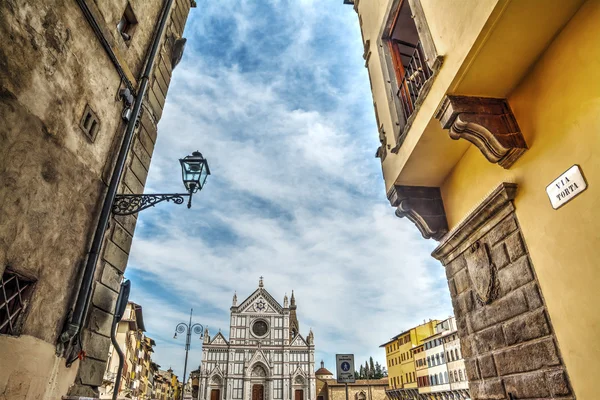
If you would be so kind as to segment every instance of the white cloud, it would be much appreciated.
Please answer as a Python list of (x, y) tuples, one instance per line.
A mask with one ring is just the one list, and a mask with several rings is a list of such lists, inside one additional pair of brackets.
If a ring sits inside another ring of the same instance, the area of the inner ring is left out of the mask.
[[(377, 346), (400, 331), (425, 319), (445, 317), (451, 310), (443, 269), (429, 255), (435, 243), (423, 240), (410, 221), (397, 219), (385, 198), (379, 161), (372, 157), (378, 144), (367, 75), (363, 65), (361, 40), (355, 12), (341, 2), (287, 1), (247, 2), (229, 1), (202, 3), (187, 26), (188, 46), (182, 62), (175, 71), (147, 184), (154, 192), (182, 190), (177, 159), (198, 148), (209, 161), (212, 173), (203, 191), (195, 196), (193, 209), (164, 204), (141, 213), (127, 274), (133, 276), (133, 299), (143, 305), (148, 334), (158, 340), (154, 359), (165, 368), (171, 365), (179, 375), (183, 369), (183, 343), (171, 339), (176, 322), (187, 321), (186, 309), (194, 306), (195, 320), (227, 332), (232, 292), (236, 291), (241, 300), (256, 289), (259, 276), (264, 275), (266, 287), (278, 301), (295, 289), (302, 334), (314, 329), (318, 357), (325, 357), (331, 370), (335, 352), (354, 352), (360, 361), (370, 355), (382, 362), (385, 354)], [(224, 49), (206, 37), (228, 28), (232, 34), (231, 48)], [(199, 342), (193, 342), (188, 371), (200, 362)], [(287, 45), (273, 50), (272, 41)]]

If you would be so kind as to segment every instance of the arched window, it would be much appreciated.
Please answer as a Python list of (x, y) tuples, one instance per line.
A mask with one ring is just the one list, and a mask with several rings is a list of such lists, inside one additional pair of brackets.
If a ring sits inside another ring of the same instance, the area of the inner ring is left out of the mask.
[(441, 359), (441, 360), (442, 365), (445, 361), (444, 360), (444, 355), (446, 355), (442, 352), (440, 356)]
[(454, 381), (457, 382), (458, 382), (458, 375), (456, 370), (453, 371)]
[(461, 356), (458, 349), (459, 348), (455, 349), (455, 354), (456, 352), (455, 356), (456, 354), (456, 359), (460, 359)]
[(438, 375), (439, 379), (439, 383), (442, 384), (444, 383), (443, 376), (441, 372)]
[(445, 383), (448, 383), (448, 374), (445, 370), (444, 375)]
[(435, 360), (436, 364), (434, 365), (439, 365), (440, 363), (440, 359), (439, 354), (436, 354)]
[(463, 375), (462, 370), (459, 370), (459, 375), (460, 381), (463, 381)]
[(430, 357), (427, 357), (427, 363), (428, 367), (431, 367), (431, 362)]

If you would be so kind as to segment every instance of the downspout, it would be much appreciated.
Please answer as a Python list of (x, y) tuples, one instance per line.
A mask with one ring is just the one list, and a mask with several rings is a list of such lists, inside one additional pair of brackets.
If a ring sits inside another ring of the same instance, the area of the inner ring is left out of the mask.
[[(70, 321), (61, 335), (59, 345), (63, 345), (68, 342), (72, 342), (75, 337), (79, 335), (86, 316), (90, 301), (95, 272), (105, 232), (108, 226), (113, 202), (117, 193), (119, 183), (131, 145), (133, 136), (143, 103), (143, 99), (147, 90), (149, 79), (170, 12), (174, 0), (165, 0), (158, 27), (155, 32), (151, 49), (147, 59), (131, 115), (128, 120), (123, 140), (104, 201), (85, 267), (75, 306)], [(88, 13), (84, 12), (88, 18), (89, 9), (83, 0), (77, 0), (81, 7), (86, 9)], [(67, 360), (67, 367), (75, 360)]]

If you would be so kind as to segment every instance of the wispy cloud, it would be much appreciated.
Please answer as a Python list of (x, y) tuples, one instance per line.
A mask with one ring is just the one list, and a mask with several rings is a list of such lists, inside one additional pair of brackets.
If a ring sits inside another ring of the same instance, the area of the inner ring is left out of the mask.
[[(234, 291), (242, 298), (256, 289), (259, 276), (264, 275), (266, 288), (279, 300), (295, 289), (302, 334), (313, 328), (318, 356), (332, 366), (335, 352), (354, 352), (360, 360), (372, 355), (377, 361), (385, 358), (378, 346), (399, 331), (426, 318), (445, 317), (452, 311), (442, 268), (428, 256), (434, 244), (422, 239), (409, 221), (396, 218), (385, 197), (379, 161), (372, 156), (378, 145), (368, 78), (363, 65), (361, 39), (355, 12), (341, 1), (225, 1), (201, 3), (192, 13), (186, 32), (188, 46), (182, 62), (175, 70), (150, 171), (147, 191), (181, 191), (180, 174), (177, 159), (198, 148), (209, 161), (212, 173), (203, 191), (194, 198), (193, 209), (163, 205), (141, 213), (126, 275), (133, 280), (133, 299), (143, 305), (148, 334), (157, 340), (156, 361), (164, 367), (172, 366), (179, 375), (183, 370), (183, 342), (171, 339), (176, 322), (186, 321), (193, 306), (195, 320), (228, 333), (229, 309)], [(200, 363), (200, 342), (193, 342), (188, 371)]]

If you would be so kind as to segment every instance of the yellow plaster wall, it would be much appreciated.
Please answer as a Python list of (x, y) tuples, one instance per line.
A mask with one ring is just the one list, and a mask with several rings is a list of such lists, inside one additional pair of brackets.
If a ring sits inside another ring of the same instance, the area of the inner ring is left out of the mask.
[[(519, 187), (515, 202), (517, 214), (548, 309), (565, 363), (578, 399), (596, 399), (597, 392), (594, 378), (600, 376), (600, 314), (597, 310), (597, 292), (600, 285), (600, 270), (598, 266), (598, 248), (600, 244), (600, 124), (600, 47), (597, 42), (600, 35), (600, 1), (588, 0), (557, 37), (530, 72), (509, 97), (509, 102), (530, 148), (508, 171), (487, 161), (479, 151), (472, 145), (442, 185), (442, 194), (450, 228), (454, 227), (492, 190), (502, 181), (518, 183)], [(544, 187), (574, 164), (580, 165), (588, 183), (588, 190), (558, 210), (552, 209)]]
[[(502, 0), (481, 0), (470, 2), (468, 7), (456, 7), (457, 1), (439, 0), (420, 0), (438, 53), (444, 57), (444, 63), (433, 83), (431, 90), (422, 105), (411, 127), (411, 133), (405, 140), (398, 154), (389, 153), (382, 166), (386, 189), (392, 186), (426, 128), (438, 106), (492, 13), (498, 11), (506, 1)], [(359, 3), (359, 14), (362, 20), (362, 32), (365, 41), (370, 40), (371, 55), (368, 65), (374, 101), (377, 105), (378, 115), (386, 133), (387, 142), (391, 147), (395, 146), (392, 120), (386, 94), (390, 84), (384, 82), (379, 52), (382, 51), (376, 45), (388, 6), (391, 0), (380, 0), (376, 1), (363, 1)], [(465, 149), (459, 146), (456, 151), (460, 153)]]

